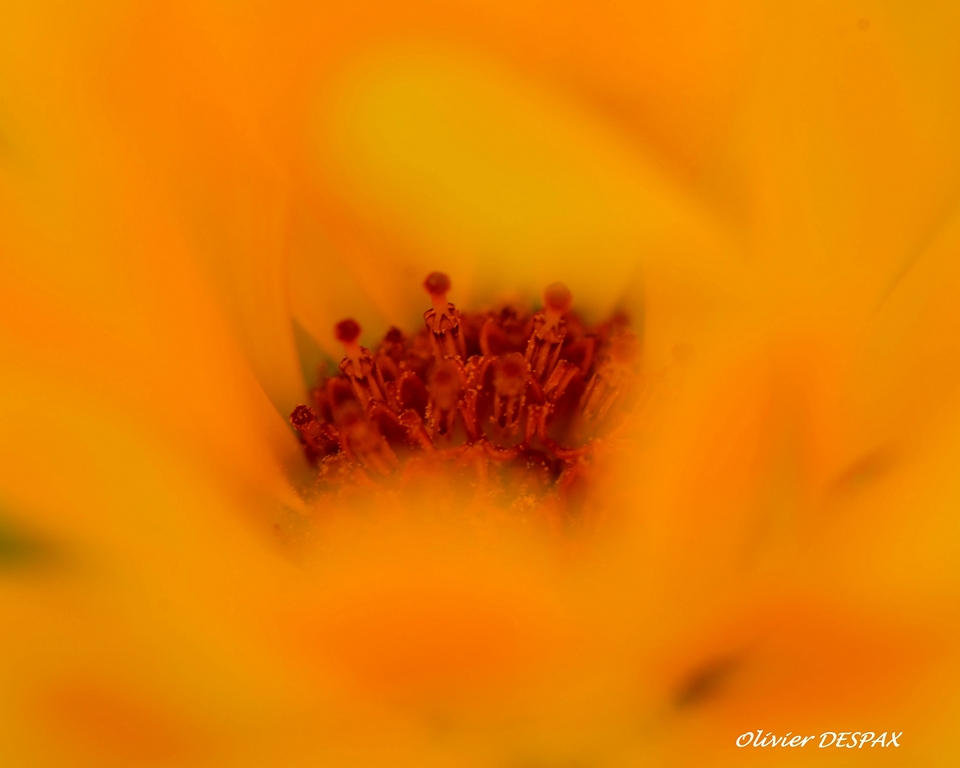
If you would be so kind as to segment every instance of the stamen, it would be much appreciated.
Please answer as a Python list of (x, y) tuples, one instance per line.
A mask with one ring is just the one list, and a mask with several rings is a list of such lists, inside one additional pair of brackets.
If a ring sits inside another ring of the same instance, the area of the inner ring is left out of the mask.
[(547, 288), (544, 293), (544, 309), (533, 317), (533, 333), (527, 345), (525, 357), (537, 379), (542, 381), (545, 376), (551, 373), (558, 359), (567, 331), (566, 315), (572, 305), (572, 294), (562, 283), (555, 283)]
[(389, 475), (398, 464), (397, 458), (375, 425), (366, 419), (359, 405), (353, 401), (347, 401), (334, 414), (335, 422), (339, 432), (341, 449), (352, 459), (359, 462), (365, 467), (382, 475)]
[(511, 307), (504, 307), (503, 309), (485, 318), (480, 331), (479, 344), (481, 351), (484, 355), (497, 355), (512, 351), (524, 351), (529, 334), (528, 323), (528, 318), (521, 316)]
[[(494, 372), (494, 408), (491, 421), (507, 434), (514, 432), (519, 424), (523, 412), (529, 375), (529, 370), (526, 360), (518, 353), (510, 353), (499, 360)], [(503, 434), (498, 435), (502, 440)]]
[(454, 305), (447, 301), (447, 295), (450, 290), (450, 280), (446, 274), (439, 272), (432, 272), (423, 283), (425, 289), (431, 297), (432, 307), (423, 314), (427, 328), (432, 333), (434, 353), (438, 360), (459, 354), (463, 360), (467, 357), (463, 338), (460, 332), (460, 314)]
[(512, 353), (501, 358), (496, 368), (494, 379), (494, 388), (501, 397), (515, 397), (520, 395), (524, 392), (527, 382), (528, 369), (525, 359), (517, 353)]
[(343, 343), (346, 355), (339, 365), (340, 371), (348, 377), (358, 401), (365, 407), (373, 400), (383, 400), (384, 396), (377, 379), (382, 377), (377, 375), (372, 356), (369, 350), (359, 345), (359, 337), (362, 329), (357, 322), (351, 319), (346, 319), (339, 322), (335, 327), (336, 338)]
[(450, 279), (437, 271), (423, 281), (432, 305), (424, 314), (425, 327), (411, 336), (391, 327), (373, 354), (359, 343), (362, 328), (350, 318), (335, 325), (336, 338), (345, 346), (337, 375), (325, 376), (312, 393), (312, 405), (299, 405), (289, 416), (309, 459), (317, 468), (317, 493), (323, 493), (347, 483), (372, 488), (386, 483), (405, 488), (422, 476), (425, 484), (446, 466), (462, 482), (457, 468), (468, 471), (467, 484), (478, 493), (531, 509), (530, 494), (552, 494), (554, 509), (567, 507), (575, 513), (572, 488), (589, 487), (589, 465), (595, 446), (632, 403), (641, 348), (621, 316), (589, 328), (572, 310), (572, 293), (559, 282), (545, 289), (542, 310), (532, 314), (512, 306), (463, 315), (448, 299)]
[(451, 284), (449, 277), (445, 273), (439, 272), (433, 272), (428, 275), (423, 284), (425, 289), (434, 301), (434, 309), (442, 313), (446, 308), (446, 296), (450, 290)]
[(419, 444), (426, 451), (431, 453), (434, 449), (433, 444), (424, 426), (420, 416), (414, 409), (406, 409), (400, 416), (400, 421), (407, 430), (407, 435), (411, 442)]
[(579, 368), (573, 364), (565, 360), (560, 360), (545, 383), (543, 389), (543, 393), (551, 404), (556, 404), (565, 393), (570, 384), (579, 373)]
[(290, 419), (292, 425), (299, 431), (303, 431), (305, 427), (316, 422), (316, 415), (312, 408), (304, 405), (298, 405), (291, 414)]
[(598, 363), (597, 368), (590, 380), (583, 401), (582, 414), (584, 423), (591, 429), (596, 429), (628, 395), (628, 389), (634, 378), (634, 369), (640, 355), (640, 346), (637, 337), (627, 330), (618, 334), (610, 341), (609, 350)]
[(562, 283), (554, 283), (546, 288), (544, 294), (545, 309), (557, 320), (568, 312), (569, 312), (572, 305), (572, 295), (568, 288)]
[(463, 387), (461, 368), (451, 361), (446, 361), (435, 368), (430, 377), (428, 388), (431, 396), (432, 404), (444, 411), (452, 410), (459, 404), (459, 400)]
[(298, 431), (310, 461), (314, 462), (326, 455), (332, 453), (336, 443), (330, 439), (324, 432), (323, 425), (319, 420), (315, 410), (305, 405), (298, 405), (291, 414), (290, 419), (292, 426)]
[(344, 319), (336, 324), (334, 331), (337, 340), (344, 344), (346, 355), (355, 365), (359, 364), (359, 358), (361, 353), (361, 349), (358, 340), (361, 333), (361, 327), (354, 319)]
[(427, 407), (427, 420), (431, 427), (431, 432), (434, 437), (441, 434), (446, 435), (452, 434), (464, 386), (464, 374), (462, 368), (453, 360), (445, 360), (434, 369), (429, 378), (428, 389), (430, 396), (430, 400)]

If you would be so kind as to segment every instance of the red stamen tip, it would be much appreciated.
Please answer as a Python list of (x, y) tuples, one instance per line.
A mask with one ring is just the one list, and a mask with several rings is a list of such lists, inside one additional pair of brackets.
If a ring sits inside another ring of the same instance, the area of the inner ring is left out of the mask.
[[(310, 500), (334, 498), (343, 483), (368, 483), (393, 476), (398, 488), (432, 481), (435, 467), (451, 467), (451, 483), (474, 486), (478, 494), (517, 499), (515, 508), (527, 517), (531, 503), (544, 505), (546, 520), (568, 512), (578, 528), (587, 517), (579, 488), (591, 451), (602, 455), (601, 440), (637, 405), (645, 391), (639, 380), (643, 345), (620, 314), (600, 325), (589, 326), (572, 314), (572, 293), (560, 282), (546, 287), (541, 307), (464, 310), (447, 301), (452, 282), (446, 273), (433, 272), (422, 282), (432, 304), (423, 314), (425, 328), (408, 334), (392, 327), (372, 350), (360, 346), (361, 324), (348, 317), (333, 327), (344, 352), (335, 373), (325, 365), (307, 403), (297, 406), (288, 416), (298, 442), (317, 473), (315, 484), (305, 488)], [(396, 472), (409, 454), (410, 462)]]
[(345, 344), (351, 343), (357, 340), (361, 332), (361, 327), (354, 319), (345, 319), (336, 324), (335, 329), (335, 333), (337, 340)]
[(426, 291), (432, 296), (444, 296), (449, 292), (451, 285), (449, 277), (445, 273), (439, 272), (433, 272), (428, 275), (423, 284)]
[(311, 407), (304, 405), (298, 405), (293, 411), (290, 416), (290, 422), (297, 430), (301, 430), (311, 423), (316, 420), (316, 415)]
[(572, 305), (572, 295), (568, 288), (562, 283), (554, 283), (546, 288), (544, 294), (544, 300), (546, 307), (555, 312), (560, 313), (566, 313)]

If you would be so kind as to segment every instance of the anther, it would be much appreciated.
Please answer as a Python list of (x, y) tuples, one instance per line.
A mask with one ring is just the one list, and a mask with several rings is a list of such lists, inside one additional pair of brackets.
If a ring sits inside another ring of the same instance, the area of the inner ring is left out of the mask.
[(572, 293), (561, 283), (554, 283), (544, 291), (544, 309), (535, 315), (533, 321), (533, 332), (527, 344), (525, 356), (536, 378), (541, 380), (551, 372), (557, 361), (567, 332), (567, 325), (565, 317), (572, 305)]
[[(572, 312), (572, 293), (559, 282), (544, 290), (542, 308), (535, 313), (512, 307), (463, 314), (447, 299), (452, 284), (446, 275), (435, 271), (423, 283), (432, 304), (424, 314), (425, 328), (408, 336), (392, 327), (372, 352), (360, 345), (361, 328), (355, 320), (345, 319), (333, 328), (345, 351), (337, 371), (322, 371), (308, 405), (298, 406), (289, 416), (309, 460), (317, 467), (317, 489), (321, 494), (349, 482), (375, 488), (381, 483), (402, 485), (411, 477), (446, 466), (475, 467), (478, 493), (522, 490), (529, 500), (553, 491), (558, 509), (577, 512), (588, 456), (602, 450), (605, 434), (635, 401), (640, 344), (621, 317), (589, 328)], [(406, 469), (396, 473), (402, 459)]]
[(336, 443), (328, 439), (324, 429), (324, 424), (318, 419), (318, 415), (314, 409), (305, 405), (298, 405), (290, 415), (290, 423), (298, 432), (302, 441), (308, 450), (308, 456), (311, 461), (321, 458), (336, 449)]
[(582, 416), (586, 425), (595, 426), (604, 420), (618, 403), (622, 403), (627, 395), (627, 391), (634, 378), (633, 371), (640, 354), (640, 342), (633, 333), (626, 331), (618, 334), (611, 339), (608, 351), (598, 363), (597, 367), (590, 379), (582, 401)]
[(460, 411), (469, 440), (473, 441), (479, 438), (481, 431), (478, 408), (480, 404), (480, 394), (484, 387), (484, 382), (488, 369), (498, 360), (496, 355), (471, 355), (463, 369), (464, 392), (461, 400)]
[(492, 419), (494, 423), (508, 431), (513, 431), (518, 424), (524, 408), (529, 374), (529, 368), (524, 356), (518, 353), (511, 353), (501, 357), (494, 369), (493, 384), (495, 392)]
[(290, 420), (295, 429), (301, 431), (310, 424), (316, 422), (316, 415), (311, 407), (304, 405), (298, 405), (291, 414)]
[(449, 278), (445, 273), (433, 272), (428, 275), (423, 284), (431, 299), (432, 307), (423, 314), (427, 328), (432, 335), (434, 353), (438, 360), (443, 358), (458, 355), (465, 359), (466, 355), (465, 343), (460, 330), (460, 313), (452, 303), (448, 302), (447, 297), (451, 286)]
[(339, 366), (340, 371), (349, 379), (355, 395), (362, 406), (366, 407), (371, 400), (382, 400), (384, 396), (378, 383), (373, 359), (369, 350), (361, 346), (358, 341), (361, 331), (359, 324), (352, 319), (345, 319), (336, 324), (334, 331), (337, 339), (344, 345), (345, 355)]
[(376, 426), (365, 418), (359, 405), (354, 401), (347, 401), (333, 414), (339, 435), (341, 448), (348, 457), (355, 461), (359, 461), (363, 466), (382, 475), (389, 475), (398, 464), (397, 458)]
[(463, 388), (462, 384), (461, 371), (455, 363), (446, 361), (434, 369), (429, 378), (428, 390), (434, 405), (444, 411), (452, 410), (457, 406)]
[(510, 353), (502, 358), (496, 366), (494, 376), (494, 386), (499, 396), (513, 397), (521, 395), (526, 387), (528, 370), (525, 359), (518, 353)]
[(551, 404), (556, 404), (564, 394), (574, 377), (578, 375), (580, 370), (577, 366), (565, 360), (560, 360), (554, 368), (551, 374), (544, 383), (543, 390), (544, 395)]
[(464, 374), (460, 366), (452, 360), (445, 360), (436, 367), (429, 376), (428, 389), (430, 397), (427, 409), (427, 418), (434, 435), (452, 433), (457, 411), (460, 404), (464, 386)]

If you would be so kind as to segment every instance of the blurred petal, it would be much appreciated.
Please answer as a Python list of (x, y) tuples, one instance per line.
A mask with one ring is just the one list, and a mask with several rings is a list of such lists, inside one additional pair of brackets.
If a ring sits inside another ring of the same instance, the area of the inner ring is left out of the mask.
[[(1, 630), (0, 763), (37, 766), (492, 765), (740, 765), (745, 755), (730, 744), (746, 728), (903, 728), (920, 763), (943, 763), (957, 709), (957, 360), (957, 144), (956, 10), (949, 6), (731, 3), (689, 0), (674, 4), (408, 1), (282, 2), (12, 6), (0, 37), (0, 528)], [(642, 401), (619, 429), (593, 444), (577, 499), (580, 527), (561, 534), (483, 503), (447, 505), (428, 476), (408, 493), (358, 487), (309, 507), (291, 488), (304, 463), (282, 415), (301, 400), (320, 346), (333, 353), (332, 322), (356, 315), (371, 338), (390, 324), (417, 328), (425, 271), (450, 271), (458, 305), (535, 300), (545, 284), (564, 279), (587, 315), (626, 307), (643, 336)], [(796, 764), (824, 762), (808, 750)]]
[(960, 382), (960, 310), (955, 299), (960, 286), (960, 216), (955, 212), (924, 251), (904, 269), (876, 309), (866, 332), (858, 362), (856, 388), (850, 396), (864, 427), (880, 439), (902, 439), (933, 426), (944, 413), (955, 408)]
[(130, 420), (162, 424), (218, 471), (237, 473), (264, 487), (282, 488), (281, 464), (293, 460), (295, 445), (249, 371), (250, 363), (236, 346), (214, 298), (196, 266), (197, 253), (168, 215), (163, 203), (121, 144), (109, 142), (112, 132), (100, 112), (90, 108), (80, 72), (65, 65), (72, 52), (92, 41), (45, 18), (43, 6), (22, 9), (24, 28), (34, 23), (46, 32), (39, 47), (7, 48), (21, 58), (10, 61), (11, 84), (29, 75), (40, 79), (46, 92), (68, 91), (77, 97), (46, 102), (41, 111), (26, 91), (10, 90), (8, 144), (0, 190), (5, 201), (0, 239), (5, 256), (0, 287), (5, 368), (45, 369), (67, 398), (72, 387), (94, 387), (129, 409)]
[(751, 180), (752, 259), (766, 276), (771, 296), (795, 296), (798, 303), (825, 302), (863, 317), (908, 261), (913, 259), (955, 203), (960, 184), (960, 155), (957, 148), (958, 116), (944, 107), (957, 101), (956, 50), (944, 40), (956, 40), (959, 20), (952, 3), (935, 3), (919, 14), (881, 3), (844, 3), (765, 6), (757, 19), (757, 51), (752, 62), (753, 84), (744, 114), (739, 150), (748, 154)]
[(156, 191), (155, 204), (176, 227), (193, 258), (203, 265), (264, 390), (281, 413), (286, 414), (302, 399), (303, 388), (290, 319), (285, 248), (289, 215), (290, 173), (276, 162), (264, 141), (243, 85), (243, 66), (229, 55), (231, 42), (226, 31), (207, 25), (203, 17), (175, 4), (161, 8), (130, 4), (113, 23), (117, 34), (97, 50), (84, 74), (90, 79), (91, 97), (123, 150), (120, 159)]
[(356, 64), (342, 75), (326, 108), (331, 150), (351, 189), (359, 189), (360, 201), (396, 220), (424, 250), (451, 261), (486, 296), (501, 294), (511, 285), (536, 290), (559, 279), (579, 289), (592, 313), (608, 311), (645, 254), (687, 248), (691, 256), (709, 239), (700, 220), (643, 155), (620, 143), (587, 113), (552, 96), (546, 88), (525, 84), (492, 61), (473, 60), (461, 53), (425, 50), (422, 45), (415, 49), (384, 51)]
[[(280, 152), (299, 172), (290, 237), (291, 295), (296, 318), (324, 347), (334, 350), (331, 325), (345, 315), (356, 314), (374, 338), (391, 323), (409, 327), (424, 309), (419, 283), (427, 272), (441, 267), (452, 274), (457, 303), (537, 297), (544, 286), (560, 278), (569, 283), (587, 311), (596, 316), (624, 299), (624, 285), (637, 279), (637, 271), (666, 273), (676, 280), (740, 291), (739, 258), (734, 236), (687, 193), (684, 182), (670, 177), (657, 156), (663, 147), (615, 126), (601, 96), (576, 79), (572, 66), (549, 54), (550, 46), (570, 37), (569, 16), (544, 25), (537, 5), (477, 7), (423, 3), (423, 14), (375, 2), (317, 11), (306, 6), (254, 7), (230, 17), (255, 100)], [(703, 85), (703, 109), (730, 112), (728, 70), (716, 65), (720, 54), (685, 39), (692, 62), (689, 71), (655, 60), (669, 51), (620, 41), (622, 55), (640, 55), (661, 90), (672, 90), (678, 78)], [(580, 9), (599, 32), (616, 26), (617, 13), (642, 33), (686, 35), (690, 29), (672, 15), (622, 8), (606, 17)], [(611, 76), (610, 52), (593, 39), (575, 54)], [(508, 48), (505, 43), (520, 30), (543, 38), (542, 48)], [(459, 49), (446, 43), (440, 29), (473, 41)], [(526, 72), (512, 64), (518, 57), (530, 64)], [(724, 81), (714, 87), (704, 68)], [(706, 19), (725, 15), (708, 8)], [(679, 139), (674, 116), (670, 136)], [(267, 72), (252, 63), (269, 62)]]

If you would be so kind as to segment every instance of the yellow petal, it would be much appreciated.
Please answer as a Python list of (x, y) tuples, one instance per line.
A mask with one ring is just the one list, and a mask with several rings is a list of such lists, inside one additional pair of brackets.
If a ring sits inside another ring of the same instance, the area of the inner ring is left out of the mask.
[(645, 260), (660, 265), (669, 260), (706, 265), (717, 258), (717, 245), (707, 221), (641, 151), (626, 144), (585, 109), (542, 84), (527, 82), (494, 61), (451, 50), (407, 46), (386, 48), (349, 63), (318, 104), (317, 153), (323, 174), (335, 173), (345, 194), (374, 221), (385, 221), (413, 243), (413, 249), (452, 266), (447, 271), (462, 275), (466, 294), (488, 299), (519, 289), (533, 294), (557, 279), (570, 284), (590, 314), (606, 311), (622, 297), (623, 287)]

